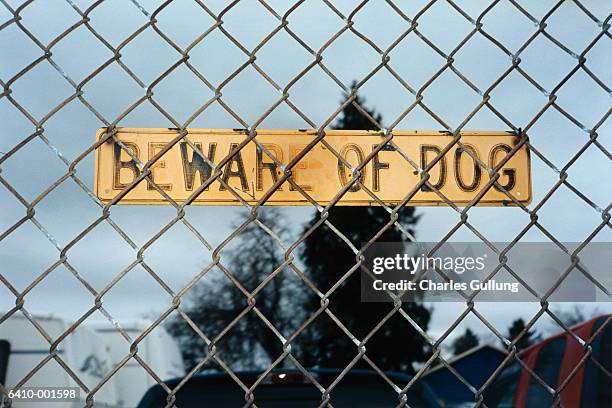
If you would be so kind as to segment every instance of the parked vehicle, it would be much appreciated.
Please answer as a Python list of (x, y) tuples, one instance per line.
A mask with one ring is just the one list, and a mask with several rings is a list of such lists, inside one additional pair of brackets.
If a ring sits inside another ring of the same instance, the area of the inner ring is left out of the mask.
[[(255, 389), (255, 403), (266, 408), (287, 408), (315, 407), (320, 405), (322, 393), (311, 381), (298, 370), (279, 370), (271, 372)], [(336, 407), (368, 408), (391, 407), (398, 405), (398, 394), (376, 371), (352, 369), (331, 391), (331, 402)], [(202, 373), (194, 376), (185, 383), (176, 394), (176, 405), (182, 408), (202, 408), (226, 406), (243, 406), (245, 402), (245, 391), (227, 373), (218, 373), (210, 374)], [(409, 406), (417, 408), (440, 408), (436, 397), (427, 385), (417, 381), (407, 394), (407, 402)], [(166, 405), (168, 393), (157, 384), (148, 391), (137, 408), (158, 408)], [(341, 374), (342, 370), (336, 369), (310, 369), (309, 373), (321, 384), (328, 386)], [(261, 376), (261, 372), (238, 372), (236, 374), (244, 384), (251, 385)], [(403, 386), (411, 380), (410, 376), (397, 373), (386, 373), (389, 379), (396, 384)], [(165, 383), (172, 389), (183, 379), (177, 378)]]
[[(144, 337), (138, 344), (138, 354), (161, 380), (185, 376), (185, 371), (183, 361), (178, 345), (175, 339), (171, 337), (163, 327), (159, 326)], [(132, 357), (114, 376), (117, 389), (119, 407), (134, 408), (142, 398), (146, 391), (158, 382)], [(94, 328), (100, 339), (106, 344), (112, 360), (112, 364), (116, 365), (130, 353), (131, 344), (121, 334), (119, 330), (107, 321), (90, 323), (90, 327)], [(152, 323), (143, 319), (138, 321), (119, 323), (120, 327), (128, 333), (132, 340), (136, 340)]]
[[(600, 331), (591, 344), (592, 354), (576, 372), (560, 393), (561, 406), (576, 408), (595, 408), (612, 406), (612, 377), (610, 373), (612, 366), (612, 322), (608, 321), (612, 315), (604, 315), (571, 328), (572, 333), (584, 341), (589, 341), (594, 333)], [(535, 344), (519, 353), (521, 360), (543, 381), (551, 387), (557, 389), (568, 377), (586, 356), (587, 350), (571, 335), (565, 332)], [(551, 406), (553, 402), (553, 395), (539, 383), (535, 377), (515, 361), (505, 367), (486, 391), (484, 396), (486, 405), (492, 408), (525, 408)]]
[[(11, 390), (16, 384), (50, 354), (50, 344), (27, 318), (18, 312), (10, 317), (0, 325), (0, 379), (7, 390)], [(83, 325), (79, 325), (75, 330), (59, 343), (57, 354), (89, 389), (97, 385), (111, 367), (111, 359), (104, 345), (95, 333)], [(44, 365), (25, 383), (23, 387), (79, 387), (69, 374), (55, 360), (51, 359)], [(69, 328), (70, 324), (58, 316), (32, 316), (54, 341)], [(114, 379), (110, 378), (94, 395), (96, 408), (101, 407), (106, 408), (117, 407), (117, 396)], [(66, 402), (36, 402), (14, 399), (12, 406), (18, 408), (35, 406), (40, 408), (75, 407), (84, 407), (86, 394), (80, 389), (78, 401)]]

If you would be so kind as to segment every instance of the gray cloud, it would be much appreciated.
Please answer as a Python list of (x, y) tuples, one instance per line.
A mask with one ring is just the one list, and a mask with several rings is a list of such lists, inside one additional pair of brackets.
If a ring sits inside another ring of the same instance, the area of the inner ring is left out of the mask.
[[(44, 135), (56, 151), (36, 138), (1, 165), (2, 176), (29, 202), (68, 171), (57, 152), (70, 163), (93, 143), (96, 130), (105, 124), (76, 98), (44, 123)], [(101, 207), (70, 178), (35, 205), (36, 219), (62, 248), (101, 215)], [(98, 290), (135, 259), (135, 251), (105, 222), (68, 251), (68, 261)], [(58, 259), (58, 250), (34, 224), (28, 222), (0, 242), (0, 268), (2, 274), (20, 290)], [(177, 225), (145, 252), (145, 259), (175, 290), (186, 282), (210, 260), (210, 253), (181, 225)], [(601, 222), (601, 214), (563, 185), (538, 212), (540, 222), (560, 241), (583, 241)], [(26, 298), (26, 307), (32, 312), (55, 313), (75, 319), (94, 303), (92, 297), (64, 266), (57, 268)], [(48, 62), (42, 62), (11, 84), (12, 97), (38, 121), (75, 91)], [(589, 139), (588, 134), (553, 109), (548, 109), (530, 130), (530, 142), (560, 170)], [(109, 122), (147, 92), (115, 62), (85, 85), (83, 97)], [(123, 318), (161, 310), (168, 298), (140, 266), (108, 293), (104, 305)], [(82, 26), (52, 47), (53, 57), (65, 74), (79, 83), (113, 54)], [(214, 94), (192, 73), (182, 66), (154, 87), (154, 99), (182, 123)], [(121, 51), (123, 62), (147, 85), (182, 57), (149, 27)], [(250, 125), (282, 95), (249, 66), (223, 89), (223, 99)], [(424, 102), (454, 129), (483, 99), (448, 70), (424, 92)], [(596, 125), (610, 107), (610, 95), (580, 70), (560, 90), (557, 103), (589, 129)], [(518, 127), (525, 127), (549, 99), (517, 73), (512, 73), (491, 93), (491, 103)], [(323, 53), (323, 61), (345, 85), (364, 76), (380, 62), (380, 55), (348, 30)], [(316, 67), (290, 89), (290, 99), (318, 125), (337, 109), (342, 96), (341, 88)], [(390, 66), (416, 90), (447, 62), (412, 32), (390, 54)], [(511, 65), (510, 59), (478, 33), (455, 57), (455, 66), (483, 90)], [(610, 204), (612, 184), (603, 182), (612, 173), (611, 161), (593, 145), (568, 169), (568, 180), (601, 209)], [(314, 58), (283, 30), (257, 53), (257, 62), (282, 88)], [(541, 35), (521, 56), (521, 66), (550, 92), (578, 62)], [(248, 58), (217, 31), (192, 49), (190, 61), (215, 86)], [(91, 26), (115, 47), (148, 19), (130, 2), (106, 2), (91, 14)], [(381, 70), (362, 89), (368, 105), (383, 114), (384, 125), (392, 124), (415, 99), (387, 71)], [(195, 3), (175, 2), (158, 14), (159, 27), (183, 48), (214, 23)], [(81, 18), (66, 2), (35, 2), (24, 10), (22, 23), (45, 44)], [(177, 214), (171, 207), (117, 207), (111, 210), (112, 218), (140, 247)], [(474, 27), (446, 3), (439, 2), (423, 16), (419, 29), (447, 53)], [(530, 223), (529, 215), (517, 208), (472, 208), (468, 220), (491, 241), (510, 241)], [(344, 24), (323, 3), (305, 4), (289, 17), (289, 26), (315, 50)], [(224, 27), (251, 48), (279, 23), (255, 1), (242, 3), (224, 17)], [(5, 83), (43, 52), (13, 23), (0, 31), (0, 79)], [(571, 3), (565, 3), (546, 28), (578, 54), (601, 30)], [(483, 19), (484, 28), (513, 52), (538, 29), (508, 3)], [(355, 28), (386, 47), (409, 26), (389, 8), (372, 2), (355, 17)], [(245, 210), (236, 208), (196, 207), (187, 210), (187, 217), (214, 246), (230, 233), (237, 215)], [(36, 129), (5, 97), (0, 98), (0, 151), (7, 152)], [(439, 240), (459, 221), (459, 215), (448, 208), (419, 208), (418, 238), (427, 241)], [(119, 126), (165, 127), (174, 125), (146, 101), (119, 122)], [(559, 179), (559, 175), (537, 156), (533, 155), (534, 208)], [(604, 37), (587, 56), (587, 67), (609, 85), (611, 81), (609, 68), (612, 43)], [(3, 185), (0, 189), (0, 225), (3, 231), (27, 214), (24, 208)], [(215, 103), (192, 122), (191, 127), (235, 127), (241, 124)], [(309, 125), (283, 104), (259, 126), (263, 128), (303, 128)], [(438, 129), (442, 126), (419, 107), (402, 119), (397, 129)], [(538, 305), (508, 308), (480, 306), (501, 326), (517, 315), (535, 313)], [(468, 121), (466, 129), (506, 129), (506, 125), (485, 108)], [(93, 186), (93, 158), (90, 153), (77, 167), (77, 175), (90, 190)], [(295, 235), (314, 210), (287, 209)], [(454, 313), (439, 306), (434, 312), (433, 331), (442, 332)], [(610, 150), (612, 144), (609, 120), (601, 126), (598, 141)], [(8, 310), (14, 303), (14, 297), (0, 284), (0, 308)], [(549, 6), (532, 1), (524, 6), (540, 19)], [(601, 21), (609, 11), (604, 1), (588, 3)], [(465, 227), (452, 236), (454, 240), (473, 240), (477, 238)], [(532, 227), (521, 240), (545, 240), (543, 233)], [(483, 7), (478, 1), (462, 4), (474, 17)], [(612, 237), (610, 229), (605, 227), (595, 239), (608, 242)], [(271, 1), (281, 15), (288, 6), (282, 1)], [(5, 7), (0, 6), (0, 20), (11, 18)], [(224, 2), (212, 2), (211, 9), (218, 12)], [(143, 4), (151, 12), (161, 1)], [(340, 10), (351, 8), (342, 2)], [(90, 2), (78, 1), (79, 8)]]

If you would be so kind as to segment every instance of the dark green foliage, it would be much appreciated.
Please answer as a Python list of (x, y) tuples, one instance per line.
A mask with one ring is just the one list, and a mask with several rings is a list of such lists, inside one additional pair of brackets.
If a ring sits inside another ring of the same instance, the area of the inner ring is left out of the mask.
[[(514, 320), (508, 330), (507, 338), (512, 341), (513, 341), (519, 336), (526, 326), (525, 321), (521, 318), (517, 318), (519, 319)], [(539, 341), (539, 336), (533, 331), (527, 331), (516, 344), (518, 350), (526, 348), (538, 341)]]
[[(325, 224), (320, 224), (304, 242), (301, 255), (307, 275), (321, 292), (325, 293), (356, 264), (356, 256), (349, 246)], [(366, 343), (367, 355), (383, 370), (412, 371), (412, 362), (423, 361), (428, 352), (424, 339), (400, 313), (395, 313)], [(357, 346), (324, 311), (317, 318), (298, 339), (299, 354), (305, 365), (324, 367), (345, 367), (358, 353)], [(393, 308), (393, 303), (363, 303), (360, 298), (360, 270), (358, 269), (329, 297), (329, 309), (357, 339), (362, 340)], [(390, 222), (390, 214), (382, 207), (346, 207), (339, 206), (330, 208), (328, 221), (358, 248), (382, 230)], [(376, 128), (354, 105), (348, 104), (333, 128), (359, 130)], [(401, 308), (425, 331), (430, 321), (430, 310), (417, 303), (404, 303)], [(410, 232), (418, 220), (413, 207), (405, 207), (400, 212), (398, 221)], [(401, 242), (407, 239), (395, 226), (391, 226), (378, 238), (378, 242)], [(321, 308), (321, 298), (311, 291), (305, 309), (310, 315)], [(304, 228), (304, 232), (320, 223), (321, 215), (316, 211)], [(368, 109), (367, 113), (380, 122), (380, 115)], [(364, 100), (358, 96), (356, 101), (360, 106), (364, 106)], [(371, 367), (361, 360), (357, 366)]]
[[(321, 298), (297, 277), (294, 272), (288, 268), (270, 281), (256, 297), (257, 308), (286, 338), (290, 337), (301, 324), (320, 310)], [(216, 278), (205, 277), (206, 283), (197, 285), (181, 305), (199, 329), (212, 339), (219, 335), (228, 325), (248, 307), (246, 298), (226, 276), (216, 271)], [(216, 345), (218, 355), (233, 368), (253, 369), (265, 368), (282, 353), (282, 342), (252, 310), (240, 318), (230, 330), (222, 336)], [(320, 292), (325, 293), (356, 264), (355, 254), (343, 240), (324, 223), (314, 230), (300, 247), (298, 266), (304, 268), (307, 276)], [(323, 311), (291, 342), (292, 352), (305, 367), (344, 368), (358, 353), (358, 348), (348, 335)], [(252, 224), (233, 243), (222, 260), (230, 272), (248, 291), (252, 291), (283, 262), (284, 256), (277, 243), (259, 227)], [(413, 371), (412, 363), (426, 359), (429, 350), (424, 340), (407, 319), (397, 312), (366, 342), (366, 353), (382, 370)], [(357, 339), (363, 340), (378, 323), (393, 310), (393, 303), (363, 303), (360, 299), (360, 277), (358, 269), (329, 297), (329, 309)], [(328, 220), (358, 248), (384, 228), (390, 222), (390, 215), (383, 207), (332, 207)], [(207, 355), (208, 345), (181, 318), (173, 318), (168, 326), (172, 334), (178, 338), (188, 367), (193, 367)], [(374, 129), (373, 125), (354, 105), (348, 104), (334, 127), (338, 129)], [(278, 234), (282, 236), (288, 221), (278, 209), (262, 208), (259, 213), (259, 219)], [(422, 330), (426, 331), (430, 320), (430, 310), (418, 303), (405, 303), (401, 307)], [(412, 206), (400, 210), (398, 222), (411, 232), (418, 219)], [(402, 242), (408, 239), (393, 225), (384, 231), (377, 241)], [(304, 232), (320, 222), (320, 213), (316, 212), (304, 227)], [(379, 122), (382, 117), (372, 111), (367, 112)], [(357, 367), (371, 367), (361, 360)], [(357, 97), (356, 102), (363, 106), (363, 100)]]
[(467, 328), (464, 334), (454, 340), (452, 344), (453, 354), (458, 355), (473, 348), (478, 346), (479, 340), (477, 336), (468, 328)]

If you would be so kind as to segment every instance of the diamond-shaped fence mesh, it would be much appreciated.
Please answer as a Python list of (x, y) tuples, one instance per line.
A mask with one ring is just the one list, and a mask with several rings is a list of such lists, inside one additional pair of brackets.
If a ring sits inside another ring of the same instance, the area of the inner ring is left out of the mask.
[[(12, 258), (49, 255), (53, 262), (19, 276), (10, 273), (8, 257), (0, 263), (1, 292), (14, 306), (0, 317), (0, 326), (16, 315), (24, 316), (50, 347), (12, 389), (22, 387), (49, 364), (57, 363), (87, 396), (87, 406), (96, 406), (96, 394), (124, 365), (138, 363), (167, 393), (167, 406), (174, 406), (176, 393), (206, 364), (212, 363), (236, 383), (248, 406), (258, 406), (258, 391), (267, 375), (288, 361), (320, 390), (320, 406), (334, 406), (334, 389), (358, 362), (364, 362), (383, 378), (397, 396), (397, 406), (410, 406), (405, 396), (428, 368), (441, 363), (473, 393), (475, 405), (486, 406), (483, 394), (508, 362), (517, 361), (560, 407), (562, 392), (590, 361), (610, 379), (612, 367), (592, 357), (592, 346), (611, 318), (588, 338), (580, 338), (550, 309), (549, 298), (570, 272), (577, 268), (607, 296), (610, 292), (577, 262), (584, 246), (610, 232), (610, 119), (610, 9), (606, 2), (588, 1), (531, 2), (510, 0), (490, 3), (436, 0), (425, 2), (377, 1), (179, 1), (0, 1), (0, 84), (2, 219), (0, 246), (27, 230), (37, 253), (13, 251)], [(572, 262), (547, 293), (539, 294), (539, 307), (517, 339), (511, 339), (482, 312), (473, 296), (466, 296), (459, 315), (434, 339), (402, 307), (398, 299), (365, 337), (357, 337), (332, 310), (333, 296), (348, 279), (356, 278), (362, 252), (389, 228), (399, 229), (407, 240), (416, 240), (397, 215), (425, 184), (440, 197), (448, 224), (437, 240), (446, 243), (460, 230), (467, 230), (493, 249), (496, 238), (484, 231), (477, 203), (490, 188), (497, 188), (513, 205), (517, 223), (503, 237), (510, 245), (497, 249), (500, 270), (509, 270), (505, 253), (535, 231), (571, 256)], [(188, 128), (199, 127), (244, 128), (244, 142), (212, 167), (211, 177), (179, 204), (154, 182), (150, 168), (174, 146), (185, 141), (197, 152)], [(532, 203), (526, 206), (498, 182), (503, 161), (493, 169), (463, 144), (461, 132), (476, 125), (513, 130), (519, 141), (506, 160), (525, 145), (543, 173)], [(91, 316), (102, 314), (132, 346), (123, 359), (104, 373), (94, 386), (85, 384), (60, 351), (62, 341)], [(206, 356), (175, 386), (170, 387), (138, 352), (138, 344), (171, 316), (180, 316), (197, 334), (207, 349)], [(506, 359), (478, 389), (449, 365), (441, 345), (468, 317), (481, 322), (505, 346)], [(518, 353), (516, 342), (544, 317), (555, 321), (584, 352), (561, 384), (546, 383)], [(368, 355), (368, 340), (397, 317), (415, 329), (432, 351), (409, 383), (395, 383)], [(322, 385), (293, 353), (292, 345), (314, 320), (330, 318), (354, 344), (354, 359), (340, 369), (333, 383)], [(283, 352), (263, 370), (254, 383), (244, 383), (215, 347), (248, 313), (269, 329)], [(214, 336), (201, 329), (185, 311), (181, 301), (215, 267), (228, 277), (245, 301), (245, 309)], [(286, 267), (300, 280), (302, 290), (320, 297), (320, 308), (287, 336), (257, 308), (256, 297)], [(284, 253), (284, 261), (255, 288), (245, 287), (233, 275), (221, 252), (242, 233), (255, 225), (267, 234)], [(357, 260), (350, 270), (339, 272), (332, 288), (316, 288), (300, 264), (298, 247), (317, 229), (325, 226), (354, 252)], [(137, 338), (121, 327), (113, 310), (112, 291), (138, 269), (169, 304)], [(491, 178), (469, 204), (460, 208), (429, 182), (429, 171), (445, 153), (460, 145)], [(223, 180), (223, 166), (251, 142), (284, 170), (277, 183), (254, 205), (247, 203)], [(315, 145), (323, 145), (353, 172), (349, 181), (326, 206), (292, 179), (291, 172)], [(391, 146), (423, 177), (396, 206), (384, 202), (359, 177), (379, 150)], [(258, 216), (258, 211), (283, 182), (297, 190), (320, 215), (320, 222), (291, 240), (272, 231)], [(356, 184), (388, 213), (388, 223), (365, 243), (354, 242), (328, 219), (329, 211)], [(140, 175), (108, 204), (101, 202), (92, 191), (91, 173), (93, 152), (108, 141), (116, 141), (140, 165)], [(28, 307), (40, 286), (59, 272), (74, 279), (74, 292), (55, 294), (66, 298), (78, 292), (85, 301), (73, 312), (79, 317), (59, 336), (49, 334)], [(348, 105), (354, 105), (380, 133), (381, 144), (355, 168), (326, 141), (326, 132)], [(250, 215), (216, 243), (209, 240), (210, 226), (198, 222), (189, 206), (212, 182), (223, 184)], [(179, 237), (210, 253), (211, 262), (177, 285), (155, 267), (152, 253), (171, 256), (160, 242), (178, 226), (183, 228)], [(453, 141), (424, 169), (394, 142), (394, 131), (423, 123), (447, 132)], [(316, 130), (316, 137), (291, 161), (283, 164), (258, 141), (258, 129), (296, 123)], [(171, 205), (158, 221), (136, 234), (124, 208), (114, 207), (140, 182), (149, 184)], [(145, 117), (176, 131), (175, 137), (148, 162), (142, 162), (117, 137), (118, 126), (150, 126)], [(557, 196), (573, 209), (585, 223), (578, 229), (580, 247), (570, 251), (560, 242), (568, 240), (558, 221), (550, 220)], [(110, 256), (125, 256), (127, 266), (103, 279), (87, 272), (87, 263), (76, 254), (87, 239), (101, 254), (85, 254), (102, 263)], [(69, 222), (70, 214), (38, 210), (46, 201), (59, 208), (78, 194), (86, 214), (80, 222)], [(357, 92), (367, 94), (369, 102), (380, 101), (386, 121), (372, 116), (357, 100)], [(608, 172), (590, 170), (591, 184), (571, 173), (588, 171), (589, 163)], [(96, 129), (107, 129), (100, 140), (91, 144)], [(104, 242), (111, 234), (120, 244)], [(339, 94), (347, 98), (337, 106)], [(104, 227), (108, 235), (96, 235)]]

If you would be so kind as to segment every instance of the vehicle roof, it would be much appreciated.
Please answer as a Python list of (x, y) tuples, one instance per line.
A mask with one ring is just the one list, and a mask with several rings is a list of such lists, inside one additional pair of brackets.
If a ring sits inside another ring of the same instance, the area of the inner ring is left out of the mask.
[[(379, 379), (381, 383), (386, 381), (375, 371), (364, 369), (351, 369), (343, 378), (350, 379), (352, 383), (359, 383), (361, 379), (365, 382), (371, 383), (373, 379)], [(204, 382), (209, 384), (225, 382), (229, 380), (234, 381), (225, 371), (221, 372), (210, 372), (198, 373), (191, 377), (190, 381)], [(324, 381), (329, 379), (334, 380), (344, 370), (332, 368), (311, 368), (306, 371), (318, 380)], [(403, 373), (395, 372), (385, 372), (385, 375), (391, 380), (402, 384), (406, 384), (412, 380), (413, 376)], [(236, 371), (235, 374), (242, 379), (253, 379), (253, 382), (265, 372), (258, 370), (248, 370), (246, 371)], [(270, 373), (301, 373), (301, 371), (294, 369), (275, 369)], [(164, 382), (170, 387), (178, 384), (183, 378), (179, 377)], [(307, 376), (304, 381), (308, 381)]]
[[(391, 389), (389, 384), (377, 371), (365, 369), (351, 369), (343, 377), (339, 385), (357, 386), (365, 391), (369, 387), (360, 387), (360, 385), (385, 385)], [(219, 391), (229, 385), (239, 385), (225, 372), (207, 372), (196, 374), (187, 381), (184, 386), (188, 384), (193, 387), (211, 387)], [(310, 368), (306, 371), (314, 377), (316, 381), (326, 386), (334, 382), (345, 369), (327, 368)], [(440, 407), (437, 398), (426, 382), (416, 381), (408, 391), (408, 395), (418, 394), (430, 407)], [(149, 389), (143, 397), (139, 407), (149, 407), (152, 401), (161, 396), (166, 396), (166, 391), (158, 384)], [(383, 372), (387, 378), (403, 389), (414, 377), (408, 374), (396, 372)], [(259, 379), (265, 371), (237, 371), (233, 373), (243, 382), (253, 383)], [(292, 392), (296, 391), (296, 387), (313, 386), (306, 376), (303, 383), (284, 383), (261, 384), (265, 388), (271, 386), (291, 388)], [(185, 379), (181, 377), (163, 382), (172, 389)], [(274, 369), (271, 373), (299, 373), (302, 371), (295, 369)], [(395, 387), (397, 392), (400, 390)]]

